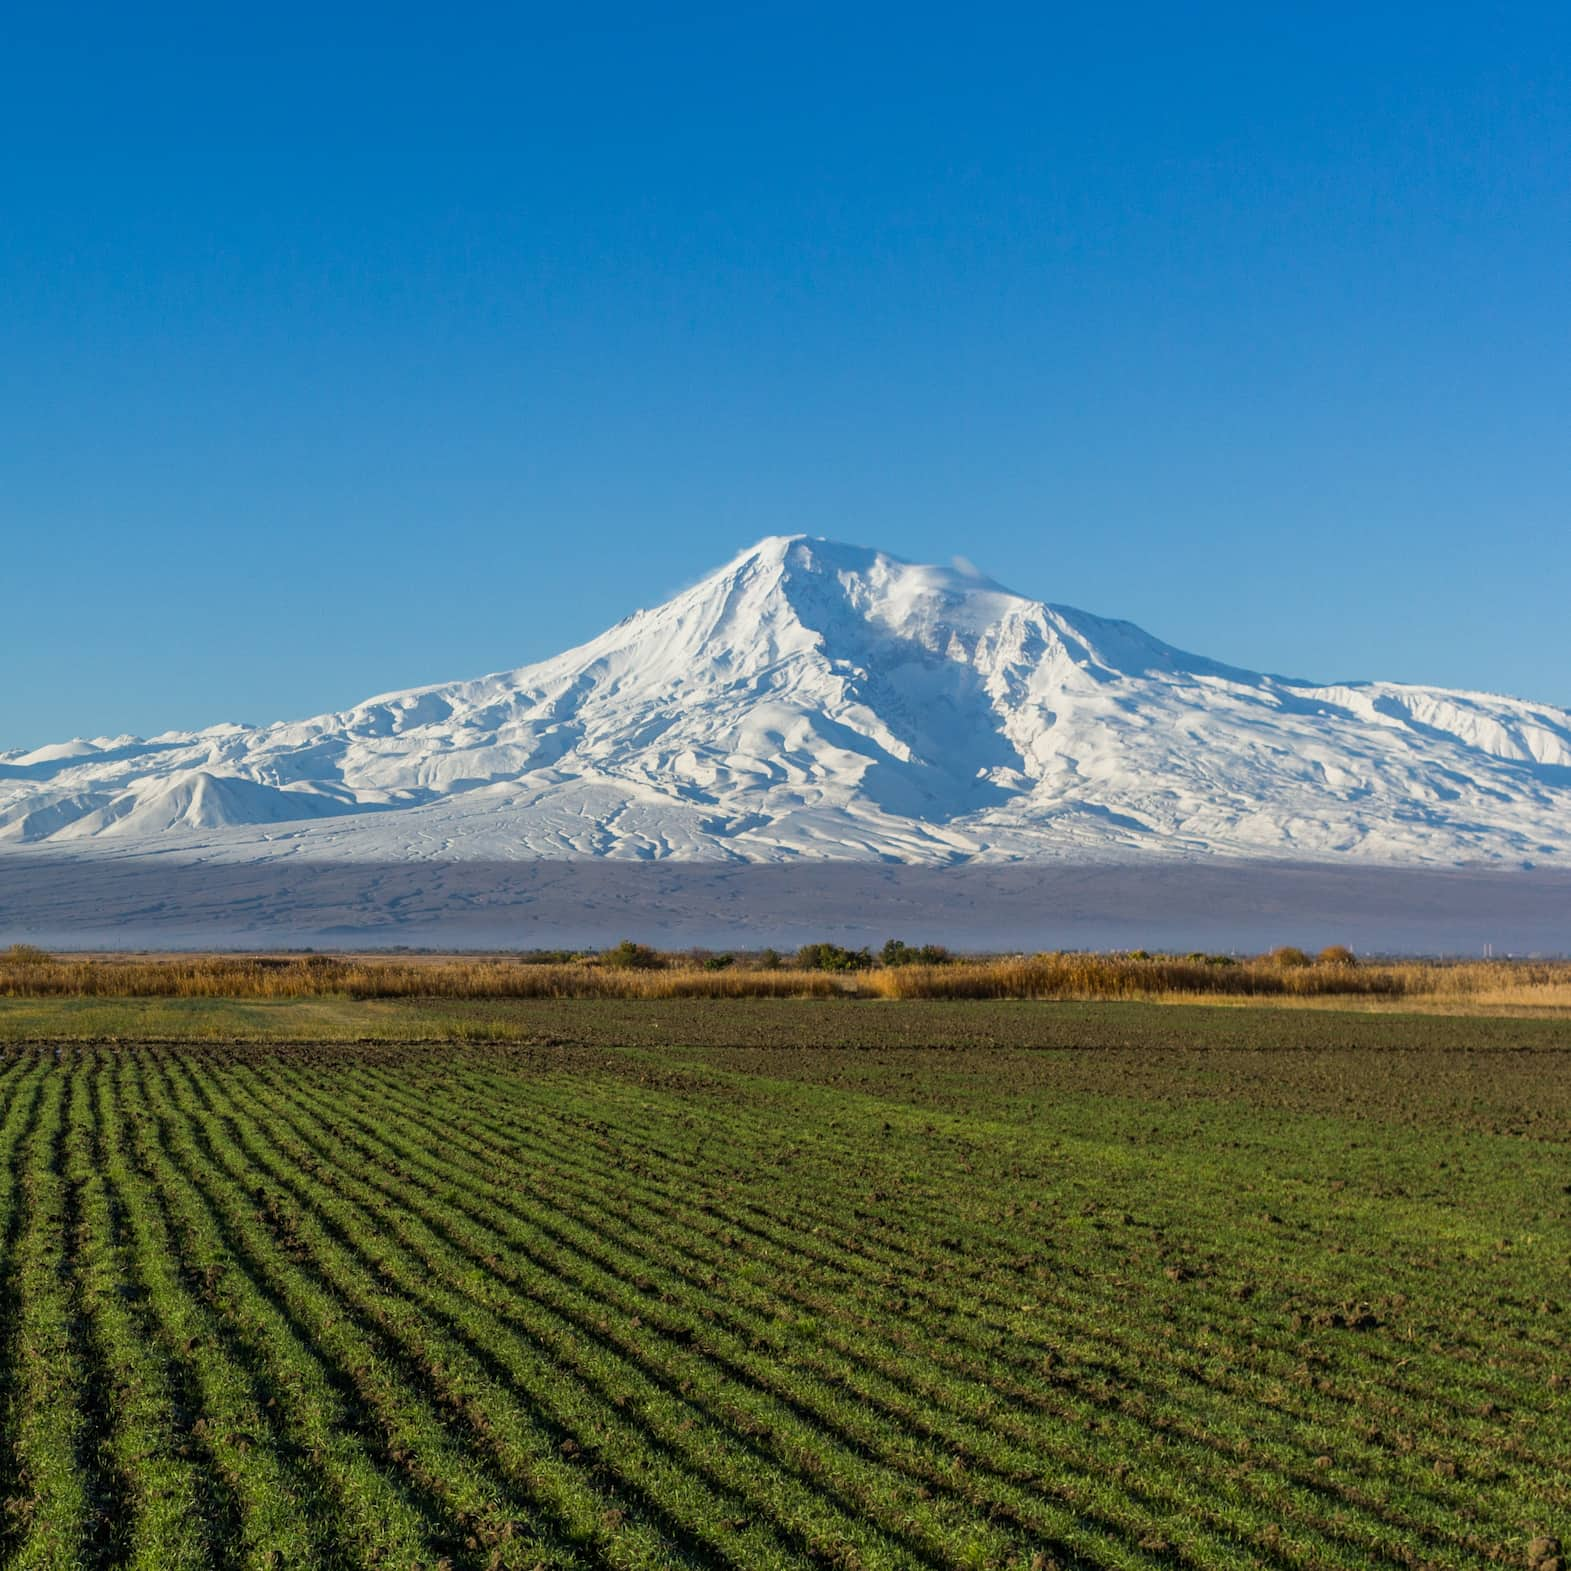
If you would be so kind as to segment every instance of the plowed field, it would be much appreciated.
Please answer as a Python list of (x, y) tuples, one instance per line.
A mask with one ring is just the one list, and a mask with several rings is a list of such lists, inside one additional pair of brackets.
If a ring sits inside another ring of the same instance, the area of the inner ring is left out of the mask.
[(1144, 1011), (1095, 1048), (992, 1046), (950, 1005), (958, 1046), (826, 1046), (804, 1022), (726, 1037), (721, 1014), (684, 1033), (680, 1006), (616, 1040), (473, 1046), (13, 1045), (0, 1060), (0, 1283), (4, 1330), (0, 1553), (16, 1566), (1201, 1567), (1528, 1566), (1528, 1541), (1571, 1531), (1571, 1052), (1554, 1032), (1468, 1031), (1382, 1021), (1379, 1043), (1296, 1042), (1289, 1016), (1224, 1011), (1223, 1046), (1140, 1036)]

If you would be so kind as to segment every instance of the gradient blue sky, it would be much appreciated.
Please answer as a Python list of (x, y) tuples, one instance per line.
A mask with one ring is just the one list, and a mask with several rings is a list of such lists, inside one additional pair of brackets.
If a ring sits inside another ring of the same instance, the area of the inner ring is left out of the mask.
[(1376, 675), (1496, 689), (1571, 705), (1571, 8), (1555, 6), (1050, 7), (745, 4), (594, 8), (377, 7), (7, 7), (0, 42), (0, 748), (94, 734), (306, 715), (390, 688), (482, 673), (547, 655), (660, 598), (763, 534), (805, 530), (937, 561), (961, 553), (1016, 589), (1134, 620), (1175, 643), (1256, 668), (1331, 677)]

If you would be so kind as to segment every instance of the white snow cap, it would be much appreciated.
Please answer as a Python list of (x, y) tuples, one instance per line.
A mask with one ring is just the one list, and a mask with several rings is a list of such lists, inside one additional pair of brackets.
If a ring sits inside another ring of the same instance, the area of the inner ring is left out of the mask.
[(876, 550), (800, 534), (768, 537), (671, 599), (548, 661), (482, 678), (381, 695), (349, 710), (292, 723), (84, 741), (0, 755), (0, 848), (38, 845), (122, 854), (171, 850), (235, 859), (282, 855), (375, 860), (591, 856), (779, 860), (808, 857), (929, 863), (963, 860), (1223, 855), (1417, 862), (1563, 863), (1571, 852), (1571, 713), (1507, 698), (1377, 682), (1325, 685), (1250, 672), (1177, 650), (1131, 625), (1016, 594), (957, 557), (951, 566), (917, 565)]

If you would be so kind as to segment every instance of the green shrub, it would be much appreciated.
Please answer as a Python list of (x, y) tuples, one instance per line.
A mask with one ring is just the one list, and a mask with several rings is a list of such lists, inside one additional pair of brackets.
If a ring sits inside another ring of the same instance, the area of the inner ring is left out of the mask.
[(658, 952), (648, 946), (625, 939), (613, 948), (602, 952), (599, 958), (602, 965), (611, 969), (626, 970), (655, 970), (664, 968), (665, 962)]
[(845, 973), (869, 970), (873, 963), (870, 951), (865, 948), (853, 951), (832, 943), (820, 942), (802, 946), (797, 952), (796, 961), (798, 969)]
[(892, 938), (886, 941), (879, 953), (879, 962), (886, 967), (893, 967), (914, 965), (933, 966), (946, 964), (953, 958), (947, 948), (937, 945), (909, 946), (900, 940)]

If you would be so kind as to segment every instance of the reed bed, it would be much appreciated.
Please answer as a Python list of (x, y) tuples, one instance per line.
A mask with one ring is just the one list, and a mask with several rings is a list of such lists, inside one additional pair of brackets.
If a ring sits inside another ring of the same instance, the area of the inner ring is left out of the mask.
[(41, 997), (286, 999), (311, 997), (465, 999), (700, 999), (852, 997), (878, 999), (1298, 1001), (1336, 999), (1504, 1007), (1565, 1007), (1571, 1004), (1571, 964), (1546, 962), (1435, 962), (1283, 964), (1271, 958), (1221, 964), (1200, 958), (1064, 953), (952, 961), (941, 965), (902, 965), (839, 973), (789, 967), (767, 968), (745, 962), (717, 971), (671, 956), (648, 968), (621, 968), (586, 959), (544, 964), (509, 958), (270, 956), (53, 957), (28, 951), (0, 957), (0, 996)]
[(657, 999), (832, 996), (843, 990), (836, 978), (826, 973), (788, 970), (716, 971), (674, 967), (644, 970), (618, 969), (589, 963), (527, 964), (506, 960), (415, 961), (204, 957), (188, 959), (78, 959), (0, 966), (0, 996), (171, 997), (273, 999), (312, 997), (467, 999), (551, 999), (578, 998)]
[(1091, 954), (1048, 954), (925, 967), (890, 968), (872, 972), (861, 980), (873, 996), (892, 998), (1135, 1000), (1206, 997), (1220, 999), (1312, 999), (1316, 998), (1415, 999), (1521, 1003), (1537, 998), (1549, 1006), (1571, 1002), (1571, 964), (1527, 962), (1450, 963), (1427, 962), (1351, 965), (1340, 963), (1284, 966), (1266, 957), (1225, 966), (1189, 959)]

